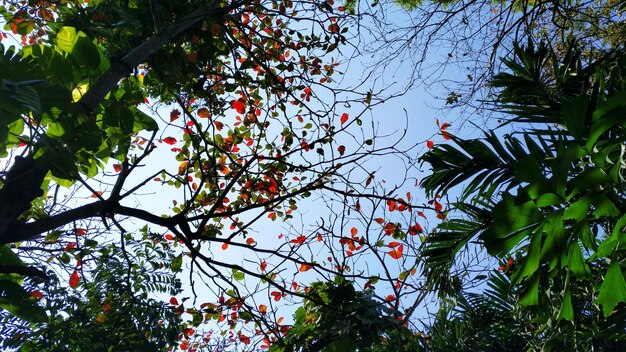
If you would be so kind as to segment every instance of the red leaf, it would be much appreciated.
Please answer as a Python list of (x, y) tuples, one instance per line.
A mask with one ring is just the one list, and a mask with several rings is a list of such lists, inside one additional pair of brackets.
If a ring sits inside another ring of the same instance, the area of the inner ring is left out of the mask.
[(275, 301), (280, 301), (283, 295), (279, 292), (277, 291), (273, 291), (270, 293), (271, 295)]
[(246, 345), (250, 344), (250, 338), (243, 334), (240, 334), (239, 337), (240, 341)]
[(122, 170), (121, 164), (117, 163), (112, 165), (115, 172), (118, 173)]
[(191, 52), (191, 53), (187, 55), (187, 60), (191, 62), (195, 62), (196, 61), (198, 56), (198, 52)]
[(169, 303), (170, 301), (171, 306), (172, 305), (178, 306), (179, 304), (179, 302), (178, 302), (176, 297), (171, 297)]
[(346, 123), (349, 117), (350, 116), (346, 113), (343, 113), (340, 119), (340, 121), (342, 125)]
[(167, 234), (163, 237), (167, 240), (170, 241), (174, 240), (174, 236), (171, 234)]
[(223, 249), (221, 250), (226, 250), (228, 248), (229, 244), (227, 243), (223, 243), (221, 247)]
[(379, 224), (383, 224), (384, 223), (384, 219), (382, 218), (375, 218), (374, 221)]
[(172, 122), (176, 120), (180, 117), (181, 112), (178, 110), (172, 110), (170, 113), (170, 122)]
[(29, 296), (38, 299), (40, 299), (44, 297), (44, 295), (41, 291), (37, 290), (36, 290), (29, 293)]
[(83, 228), (76, 228), (75, 231), (76, 235), (81, 236), (87, 234), (87, 230)]
[(75, 288), (78, 285), (79, 281), (79, 275), (77, 271), (76, 270), (70, 275), (69, 284), (71, 288)]
[(434, 146), (434, 142), (430, 140), (428, 140), (426, 144), (427, 144), (427, 148), (430, 149)]
[(300, 236), (299, 236), (295, 239), (294, 240), (290, 240), (289, 243), (297, 244), (301, 244), (306, 240), (306, 236), (302, 235)]
[(262, 273), (263, 272), (265, 271), (267, 267), (267, 263), (264, 261), (262, 261), (260, 265), (260, 269)]
[(238, 113), (243, 114), (245, 111), (245, 104), (239, 100), (236, 100), (231, 103), (232, 108), (236, 110)]
[(337, 148), (337, 149), (340, 154), (341, 155), (343, 156), (345, 152), (345, 146), (341, 145)]
[(177, 142), (176, 138), (172, 137), (167, 137), (163, 139), (163, 142), (168, 143), (166, 144), (172, 145), (176, 143)]
[(419, 223), (416, 223), (416, 224), (410, 227), (409, 229), (409, 233), (412, 235), (416, 235), (420, 233), (423, 233), (423, 229)]
[(442, 204), (435, 200), (434, 203), (435, 210), (440, 212), (444, 209), (443, 208)]
[(77, 243), (75, 242), (71, 242), (69, 243), (65, 246), (64, 250), (67, 251), (69, 250), (77, 247)]
[(247, 238), (246, 243), (247, 244), (251, 246), (252, 245), (256, 244), (256, 242), (253, 238), (249, 237), (251, 238)]

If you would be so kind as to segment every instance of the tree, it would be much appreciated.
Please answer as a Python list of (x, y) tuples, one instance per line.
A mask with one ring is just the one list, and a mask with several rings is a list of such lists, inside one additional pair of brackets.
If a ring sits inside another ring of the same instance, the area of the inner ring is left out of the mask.
[(403, 327), (401, 321), (394, 316), (394, 311), (380, 305), (378, 301), (374, 299), (372, 290), (361, 292), (356, 291), (352, 283), (338, 277), (332, 282), (321, 282), (313, 283), (303, 305), (297, 309), (294, 315), (295, 322), (286, 335), (283, 344), (273, 344), (269, 351), (373, 351), (377, 350), (386, 351), (408, 351), (417, 349), (420, 343), (419, 337), (413, 334), (410, 330)]
[[(31, 299), (39, 301), (34, 308), (48, 314), (49, 318), (38, 322), (43, 324), (31, 324), (17, 317), (29, 318), (18, 312), (17, 316), (3, 315), (3, 323), (0, 332), (4, 338), (1, 345), (5, 349), (19, 347), (21, 351), (65, 351), (69, 350), (82, 351), (165, 351), (177, 342), (182, 318), (170, 305), (150, 297), (156, 293), (175, 295), (181, 291), (179, 282), (171, 271), (172, 259), (164, 250), (168, 243), (154, 244), (147, 236), (142, 240), (135, 240), (126, 234), (123, 249), (111, 244), (101, 247), (84, 258), (79, 268), (67, 268), (74, 274), (81, 273), (82, 286), (69, 290), (65, 282), (66, 278), (50, 270), (45, 285), (41, 285), (41, 280), (30, 279), (25, 286), (30, 292)], [(87, 282), (84, 273), (94, 276)]]
[[(185, 316), (177, 337), (180, 349), (208, 349), (214, 344), (232, 349), (268, 345), (282, 339), (287, 330), (266, 302), (305, 296), (307, 279), (299, 276), (314, 274), (320, 279), (341, 275), (371, 286), (378, 281), (394, 294), (388, 301), (399, 311), (402, 296), (421, 292), (412, 260), (413, 236), (422, 231), (415, 227), (415, 213), (406, 216), (413, 228), (382, 218), (358, 215), (385, 207), (389, 212), (419, 209), (396, 195), (397, 188), (383, 189), (374, 176), (362, 167), (368, 160), (393, 153), (403, 156), (392, 140), (388, 143), (363, 129), (361, 115), (376, 103), (370, 90), (360, 92), (335, 86), (335, 78), (342, 64), (333, 55), (348, 41), (346, 29), (351, 17), (332, 2), (280, 1), (9, 1), (0, 9), (7, 22), (6, 30), (21, 36), (24, 47), (0, 48), (0, 154), (5, 158), (0, 190), (0, 278), (14, 288), (0, 305), (31, 324), (16, 323), (33, 341), (12, 341), (24, 348), (52, 342), (61, 348), (84, 348), (94, 342), (77, 330), (55, 330), (58, 327), (93, 322), (90, 326), (105, 332), (123, 328), (130, 340), (136, 343), (119, 348), (135, 349), (138, 344), (171, 344), (170, 326)], [(285, 234), (255, 235), (254, 226), (268, 218), (272, 221), (291, 220), (304, 199), (312, 197), (340, 206), (346, 214), (352, 211), (367, 231), (348, 225), (352, 219), (335, 217), (331, 223), (293, 229)], [(178, 290), (172, 281), (158, 288), (159, 280), (141, 269), (149, 264), (162, 264), (175, 275), (188, 267), (193, 293), (180, 299), (171, 296), (169, 309), (162, 309), (147, 293)], [(38, 302), (28, 295), (38, 290), (28, 278), (49, 275), (51, 280), (67, 280), (71, 289), (88, 290), (86, 300), (73, 295), (36, 310), (35, 317), (23, 313)], [(210, 322), (221, 325), (229, 333), (216, 341), (194, 328)], [(155, 188), (162, 195), (154, 209), (140, 205), (141, 194)], [(366, 254), (382, 265), (383, 273), (351, 265)], [(109, 327), (127, 309), (129, 300), (146, 308)], [(195, 302), (199, 281), (214, 296), (214, 301)], [(166, 320), (164, 332), (144, 324), (146, 314)], [(126, 241), (140, 241), (139, 250), (148, 251), (134, 259), (129, 257)], [(123, 290), (104, 312), (108, 290)], [(151, 338), (129, 338), (147, 329)], [(316, 251), (328, 251), (328, 258), (319, 258)], [(68, 320), (56, 314), (62, 311), (72, 315)], [(123, 278), (110, 277), (110, 273), (124, 273)]]
[[(624, 29), (624, 8), (620, 1), (486, 1), (468, 0), (448, 1), (395, 0), (391, 1), (349, 1), (352, 11), (372, 20), (373, 24), (366, 23), (362, 32), (364, 37), (372, 36), (378, 39), (374, 41), (363, 40), (362, 53), (374, 55), (371, 65), (379, 74), (381, 80), (389, 81), (388, 76), (396, 76), (394, 70), (399, 65), (409, 65), (414, 68), (411, 76), (400, 81), (398, 91), (403, 92), (418, 87), (429, 86), (428, 92), (450, 109), (448, 115), (458, 115), (452, 109), (457, 108), (462, 112), (455, 127), (459, 127), (472, 117), (472, 122), (486, 124), (491, 121), (490, 106), (484, 102), (493, 100), (498, 93), (489, 83), (495, 74), (507, 69), (499, 58), (512, 59), (514, 42), (525, 43), (529, 39), (544, 41), (556, 50), (563, 51), (568, 40), (575, 39), (584, 53), (597, 58), (623, 43), (626, 36)], [(406, 9), (406, 16), (396, 20), (399, 4)]]
[(507, 123), (517, 128), (501, 137), (492, 131), (475, 140), (450, 136), (453, 144), (436, 146), (421, 158), (432, 167), (433, 174), (424, 179), (423, 184), (429, 194), (445, 195), (455, 187), (465, 183), (459, 199), (450, 205), (451, 214), (424, 243), (423, 252), (429, 285), (445, 297), (458, 295), (462, 286), (454, 283), (473, 279), (467, 271), (458, 271), (457, 254), (473, 242), (504, 263), (500, 269), (508, 271), (516, 306), (530, 315), (523, 322), (537, 324), (533, 329), (539, 336), (538, 341), (528, 341), (529, 345), (548, 349), (604, 347), (610, 349), (624, 334), (623, 316), (626, 298), (626, 284), (624, 278), (624, 204), (623, 149), (624, 133), (623, 112), (624, 73), (623, 47), (618, 47), (598, 59), (589, 59), (574, 42), (563, 55), (541, 42), (535, 44), (530, 40), (525, 46), (515, 45), (515, 60), (504, 60), (510, 70), (494, 76), (493, 85), (501, 90), (495, 105), (511, 115)]

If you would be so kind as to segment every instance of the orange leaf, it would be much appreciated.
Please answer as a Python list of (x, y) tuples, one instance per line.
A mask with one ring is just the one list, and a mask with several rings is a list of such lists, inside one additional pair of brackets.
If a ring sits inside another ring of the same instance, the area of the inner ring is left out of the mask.
[(346, 113), (343, 113), (340, 119), (340, 121), (342, 125), (346, 123), (349, 117), (350, 116)]
[(183, 174), (186, 170), (188, 166), (189, 162), (188, 161), (184, 161), (179, 165), (178, 172), (179, 174)]
[(208, 118), (210, 117), (210, 113), (208, 109), (206, 108), (200, 108), (197, 113), (200, 118)]
[(375, 222), (379, 224), (383, 224), (384, 223), (384, 219), (382, 218), (378, 218), (374, 219)]
[[(401, 244), (394, 248), (390, 251), (388, 253), (392, 258), (396, 259), (400, 259), (402, 256), (403, 248), (405, 248)], [(391, 246), (391, 243), (390, 244)]]
[(259, 312), (262, 314), (266, 314), (267, 312), (267, 306), (263, 304), (259, 305)]
[(305, 264), (301, 264), (300, 268), (299, 269), (300, 272), (305, 272), (311, 269), (312, 267), (311, 265)]
[(170, 241), (174, 240), (174, 236), (171, 234), (167, 234), (163, 237), (167, 240)]
[(77, 271), (76, 270), (70, 275), (69, 284), (71, 288), (74, 288), (78, 285), (79, 281), (79, 276)]
[(103, 192), (99, 191), (96, 192), (91, 195), (91, 198), (98, 198), (102, 196)]
[(223, 249), (221, 250), (226, 250), (228, 248), (229, 244), (227, 243), (223, 243), (221, 247)]
[(358, 234), (358, 229), (354, 227), (352, 227), (351, 232), (351, 236), (354, 237)]
[(246, 243), (251, 246), (252, 245), (256, 244), (256, 242), (253, 238), (249, 237), (251, 238), (247, 238)]

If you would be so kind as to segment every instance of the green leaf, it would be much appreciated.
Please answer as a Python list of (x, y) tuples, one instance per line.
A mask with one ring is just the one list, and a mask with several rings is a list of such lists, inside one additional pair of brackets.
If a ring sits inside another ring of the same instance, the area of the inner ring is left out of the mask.
[(245, 273), (242, 272), (236, 269), (232, 269), (233, 278), (237, 281), (243, 281), (245, 278)]
[(538, 305), (539, 283), (540, 275), (536, 272), (525, 284), (524, 290), (520, 298), (520, 305), (524, 306)]
[(596, 300), (596, 302), (602, 305), (604, 316), (607, 317), (611, 315), (613, 309), (618, 303), (626, 301), (626, 283), (622, 271), (618, 262), (613, 260), (608, 269)]
[(250, 312), (246, 311), (242, 311), (240, 312), (239, 313), (239, 318), (244, 320), (251, 321), (253, 319), (253, 315)]
[(620, 219), (615, 225), (614, 229), (611, 235), (600, 244), (597, 251), (595, 256), (599, 258), (608, 257), (612, 253), (618, 249), (626, 247), (626, 243), (624, 236), (624, 227), (626, 227), (626, 214), (620, 218)]
[(581, 278), (588, 278), (591, 274), (590, 270), (586, 263), (581, 250), (578, 242), (572, 241), (569, 246), (567, 252), (563, 258), (562, 265), (568, 267), (576, 277)]
[(589, 97), (585, 96), (580, 96), (563, 103), (561, 107), (561, 112), (563, 120), (564, 121), (568, 131), (575, 139), (579, 141), (583, 139), (583, 135), (585, 123), (585, 119), (587, 110), (587, 106), (589, 102)]
[(574, 313), (572, 304), (571, 295), (569, 288), (569, 287), (566, 290), (564, 295), (562, 304), (557, 318), (558, 320), (565, 319), (569, 321), (573, 321), (574, 317)]
[(531, 228), (535, 226), (543, 220), (543, 216), (540, 214), (539, 210), (533, 201), (527, 201), (520, 204), (515, 204), (515, 200), (513, 196), (505, 194), (501, 202), (496, 205), (493, 209), (493, 223), (479, 236), (485, 241), (485, 245), (490, 255), (503, 255), (513, 248), (522, 239), (526, 236)]
[(23, 263), (16, 253), (11, 250), (8, 245), (3, 245), (1, 246), (0, 247), (0, 264), (7, 265), (16, 265), (21, 266), (24, 264)]
[(512, 283), (517, 283), (524, 278), (534, 274), (538, 269), (541, 256), (542, 233), (538, 231), (531, 240), (530, 246), (525, 257), (522, 265), (520, 269), (516, 271), (514, 275), (511, 279)]
[(97, 48), (94, 44), (90, 39), (86, 37), (84, 33), (80, 33), (76, 40), (72, 49), (71, 54), (78, 64), (85, 67), (90, 70), (94, 71), (98, 69), (100, 64), (100, 54)]
[(182, 259), (182, 253), (180, 253), (180, 254), (172, 259), (171, 264), (171, 268), (173, 272), (180, 272), (181, 270), (183, 260)]
[(76, 29), (72, 27), (65, 26), (60, 29), (57, 35), (57, 47), (61, 50), (67, 53), (71, 53), (74, 47), (76, 40)]
[(12, 281), (6, 280), (0, 280), (0, 307), (7, 310), (12, 314), (27, 321), (37, 323), (42, 323), (47, 321), (47, 315), (43, 308), (37, 305), (36, 301), (30, 297), (28, 293), (18, 284)]
[(148, 131), (154, 131), (158, 130), (158, 124), (153, 118), (137, 109), (133, 109), (134, 111), (134, 119), (133, 132), (137, 132), (145, 130)]

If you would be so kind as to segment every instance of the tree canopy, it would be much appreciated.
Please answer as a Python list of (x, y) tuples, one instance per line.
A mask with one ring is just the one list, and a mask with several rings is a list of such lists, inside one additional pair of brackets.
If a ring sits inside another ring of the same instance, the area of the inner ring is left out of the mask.
[[(2, 348), (27, 351), (242, 350), (298, 351), (615, 350), (626, 336), (626, 244), (624, 100), (626, 81), (624, 6), (621, 2), (345, 1), (188, 0), (184, 1), (107, 0), (6, 1), (0, 9), (6, 23), (0, 44), (0, 335)], [(432, 82), (436, 76), (444, 83), (443, 105), (474, 112), (477, 118), (441, 118), (431, 139), (420, 141), (396, 119), (398, 134), (381, 133), (377, 107), (415, 85)], [(344, 73), (370, 53), (376, 55), (358, 83)], [(388, 83), (388, 73), (401, 62), (408, 73), (399, 91)], [(475, 138), (455, 126), (463, 119), (485, 129)], [(409, 22), (394, 24), (394, 10), (404, 13)], [(436, 311), (430, 316), (420, 311), (429, 301)], [(384, 180), (389, 168), (398, 183)], [(458, 66), (448, 81), (450, 63)]]

